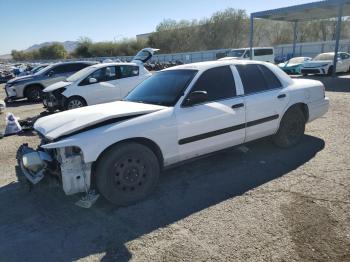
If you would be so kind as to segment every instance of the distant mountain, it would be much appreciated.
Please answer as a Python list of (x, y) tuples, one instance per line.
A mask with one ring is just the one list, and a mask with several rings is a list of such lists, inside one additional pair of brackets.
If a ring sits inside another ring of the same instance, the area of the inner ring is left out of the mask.
[(11, 54), (3, 54), (5, 55), (0, 55), (0, 60), (8, 60), (12, 59), (12, 58)]
[(54, 42), (46, 42), (38, 44), (35, 44), (24, 50), (26, 52), (36, 50), (42, 47), (51, 45), (55, 43), (57, 43), (62, 44), (67, 52), (70, 53), (76, 48), (78, 43), (77, 41), (72, 41), (58, 42), (52, 41)]

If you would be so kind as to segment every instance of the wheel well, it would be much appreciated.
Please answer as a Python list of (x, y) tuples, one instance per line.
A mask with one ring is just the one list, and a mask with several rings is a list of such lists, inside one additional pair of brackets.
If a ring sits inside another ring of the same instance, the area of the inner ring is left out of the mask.
[(92, 177), (91, 178), (92, 186), (95, 186), (95, 182), (96, 182), (95, 178), (95, 174), (96, 166), (101, 157), (106, 153), (114, 146), (120, 144), (131, 142), (135, 142), (143, 145), (151, 149), (156, 156), (158, 160), (160, 167), (160, 169), (163, 169), (164, 164), (164, 160), (163, 155), (159, 146), (153, 141), (149, 139), (141, 137), (136, 137), (134, 138), (126, 139), (115, 143), (106, 148), (98, 157), (94, 163), (93, 161), (91, 172)]
[(26, 86), (25, 87), (23, 93), (24, 96), (28, 95), (26, 94), (28, 93), (26, 93), (29, 87), (33, 87), (37, 86), (41, 88), (43, 90), (45, 88), (42, 84), (36, 83), (32, 83), (34, 84), (30, 84)]
[(286, 112), (292, 108), (300, 108), (300, 109), (302, 112), (305, 118), (306, 123), (307, 122), (309, 118), (309, 111), (308, 106), (304, 103), (300, 103), (302, 102), (294, 104), (291, 107), (290, 106)]

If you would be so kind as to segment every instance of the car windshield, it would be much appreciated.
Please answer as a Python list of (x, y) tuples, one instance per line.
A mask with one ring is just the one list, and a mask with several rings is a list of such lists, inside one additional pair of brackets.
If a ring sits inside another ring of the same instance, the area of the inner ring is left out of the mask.
[(242, 57), (242, 56), (246, 50), (244, 49), (237, 49), (235, 50), (231, 50), (230, 52), (230, 56), (235, 57)]
[(31, 70), (31, 73), (34, 74), (37, 72), (38, 72), (48, 66), (46, 65), (40, 65), (36, 67)]
[(197, 70), (170, 70), (166, 71), (162, 71), (155, 74), (140, 84), (124, 98), (124, 101), (139, 102), (143, 103), (160, 105), (169, 106), (174, 106), (183, 93), (186, 88), (193, 78), (197, 72)]
[(298, 57), (290, 59), (288, 63), (294, 64), (303, 63), (304, 61), (304, 57)]
[(54, 65), (49, 65), (41, 69), (35, 73), (33, 74), (36, 75), (40, 75), (46, 72), (47, 72), (52, 69)]
[(316, 61), (333, 60), (334, 54), (328, 54), (324, 53), (326, 54), (320, 54), (316, 56), (313, 60)]
[(95, 70), (97, 69), (94, 67), (88, 66), (90, 67), (85, 67), (85, 68), (73, 74), (65, 80), (68, 82), (73, 82), (77, 81), (82, 78), (90, 74)]

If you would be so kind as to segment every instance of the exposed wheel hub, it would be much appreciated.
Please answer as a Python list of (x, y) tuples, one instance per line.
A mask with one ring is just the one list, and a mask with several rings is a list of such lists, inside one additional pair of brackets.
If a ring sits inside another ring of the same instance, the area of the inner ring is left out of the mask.
[(144, 186), (146, 181), (147, 176), (146, 171), (146, 167), (143, 162), (138, 159), (134, 157), (127, 157), (115, 164), (114, 181), (114, 185), (118, 190), (127, 191), (133, 191)]

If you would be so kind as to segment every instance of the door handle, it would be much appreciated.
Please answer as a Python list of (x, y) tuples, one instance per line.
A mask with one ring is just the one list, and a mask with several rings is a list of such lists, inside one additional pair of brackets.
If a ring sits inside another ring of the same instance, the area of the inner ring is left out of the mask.
[(286, 96), (286, 94), (281, 94), (276, 97), (279, 99), (287, 97)]
[(239, 103), (239, 104), (232, 105), (231, 108), (234, 109), (242, 107), (244, 107), (244, 104), (243, 103)]

